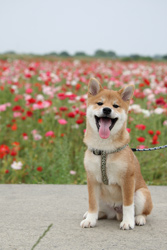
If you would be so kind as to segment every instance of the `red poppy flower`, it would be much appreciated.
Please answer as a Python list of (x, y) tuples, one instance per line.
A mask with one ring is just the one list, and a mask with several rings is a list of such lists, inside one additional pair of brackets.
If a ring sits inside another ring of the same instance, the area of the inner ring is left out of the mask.
[(67, 96), (63, 93), (58, 93), (57, 97), (61, 100), (64, 100), (66, 97)]
[(17, 154), (16, 150), (14, 149), (12, 149), (10, 153), (11, 156), (16, 156)]
[(158, 140), (158, 136), (156, 135), (153, 136), (153, 141), (154, 141)]
[(150, 81), (148, 79), (144, 79), (144, 81), (148, 87), (150, 85)]
[(6, 155), (10, 153), (10, 150), (8, 146), (6, 145), (0, 145), (0, 159), (1, 159)]
[(152, 140), (152, 144), (155, 145), (160, 143), (156, 140)]
[(140, 142), (144, 142), (145, 140), (145, 138), (143, 137), (139, 137), (136, 139)]
[(141, 87), (141, 88), (145, 86), (145, 83), (141, 83), (140, 82), (139, 87)]
[(76, 96), (75, 94), (71, 94), (66, 96), (71, 100), (75, 100)]
[(44, 121), (42, 119), (38, 119), (38, 123), (42, 123)]
[(33, 104), (37, 101), (33, 98), (29, 98), (31, 99), (28, 99), (28, 103), (31, 104)]
[(161, 134), (161, 131), (157, 130), (156, 133), (157, 136)]
[(69, 109), (66, 107), (60, 107), (59, 110), (62, 111), (67, 111)]
[(78, 113), (82, 116), (86, 116), (86, 112), (79, 111), (81, 112)]
[(81, 84), (77, 83), (79, 84), (76, 84), (76, 90), (79, 90), (81, 88)]
[(81, 97), (80, 100), (80, 102), (85, 102), (85, 98)]
[(85, 120), (79, 119), (75, 122), (78, 124), (82, 124), (84, 121)]
[(38, 168), (37, 166), (37, 171), (42, 172), (43, 170), (43, 169), (40, 165)]
[(20, 143), (16, 141), (10, 144), (12, 144), (12, 145), (17, 147), (21, 144)]
[(149, 130), (148, 133), (148, 134), (153, 135), (154, 133), (154, 131), (153, 130)]
[(23, 138), (24, 136), (28, 136), (27, 133), (22, 133)]
[(145, 130), (146, 126), (142, 124), (137, 124), (139, 125), (134, 126), (140, 130)]
[(21, 111), (22, 107), (21, 109), (21, 106), (17, 105), (13, 107), (12, 110), (13, 111)]
[(159, 105), (165, 105), (167, 103), (165, 102), (163, 97), (159, 97), (161, 98), (156, 99), (156, 104)]
[(25, 77), (27, 78), (31, 78), (31, 74), (29, 73), (25, 73)]
[(70, 112), (69, 114), (68, 112), (68, 117), (70, 118), (74, 118), (75, 117), (75, 113), (74, 112)]
[(6, 171), (5, 169), (5, 174), (8, 174), (9, 172), (8, 168)]
[(16, 129), (17, 131), (17, 124), (15, 123), (11, 126), (11, 130), (15, 131)]
[(27, 111), (26, 115), (29, 117), (32, 117), (33, 116), (33, 112), (31, 111)]

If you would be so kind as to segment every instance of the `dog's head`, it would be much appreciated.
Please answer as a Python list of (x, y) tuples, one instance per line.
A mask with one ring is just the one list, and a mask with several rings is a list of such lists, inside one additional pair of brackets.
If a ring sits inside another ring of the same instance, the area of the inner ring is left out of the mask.
[(122, 128), (125, 123), (127, 119), (128, 109), (130, 101), (133, 95), (134, 89), (134, 85), (128, 85), (124, 88), (117, 91), (103, 89), (100, 83), (95, 78), (91, 78), (89, 82), (88, 90), (87, 113), (87, 120), (95, 133), (99, 133), (99, 136), (103, 139), (107, 139), (110, 135), (114, 135)]

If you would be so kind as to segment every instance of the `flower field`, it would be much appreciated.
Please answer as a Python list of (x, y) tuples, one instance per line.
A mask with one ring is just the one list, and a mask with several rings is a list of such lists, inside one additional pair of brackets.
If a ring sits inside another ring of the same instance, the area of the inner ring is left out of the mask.
[[(85, 129), (86, 102), (87, 86), (90, 77), (96, 77), (106, 87), (116, 90), (122, 87), (126, 84), (131, 83), (135, 85), (135, 91), (133, 100), (130, 105), (127, 129), (131, 137), (130, 147), (145, 148), (158, 146), (167, 144), (167, 64), (158, 62), (125, 62), (102, 60), (77, 60), (73, 59), (52, 61), (41, 59), (32, 60), (14, 60), (0, 61), (0, 183), (55, 183), (82, 184), (86, 183), (86, 177), (83, 162), (85, 147), (83, 143), (83, 137)], [(150, 152), (137, 152), (136, 154), (140, 162), (143, 175), (148, 184), (167, 185), (167, 149)]]

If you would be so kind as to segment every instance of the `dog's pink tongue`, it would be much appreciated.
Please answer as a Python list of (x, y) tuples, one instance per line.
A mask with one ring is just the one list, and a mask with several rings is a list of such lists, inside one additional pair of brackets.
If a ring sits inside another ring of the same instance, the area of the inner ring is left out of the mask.
[(100, 126), (99, 130), (99, 134), (102, 139), (106, 139), (108, 138), (110, 134), (110, 130), (109, 128), (111, 125), (111, 119), (107, 118), (100, 118), (99, 124)]

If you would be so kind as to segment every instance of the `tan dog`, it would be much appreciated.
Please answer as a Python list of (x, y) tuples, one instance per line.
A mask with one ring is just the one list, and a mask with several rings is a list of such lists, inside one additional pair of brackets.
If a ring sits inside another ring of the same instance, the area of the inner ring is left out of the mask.
[(95, 78), (91, 78), (89, 84), (88, 90), (87, 113), (87, 124), (84, 142), (88, 148), (85, 154), (84, 163), (87, 176), (87, 180), (89, 199), (89, 208), (80, 224), (82, 228), (90, 227), (94, 227), (98, 218), (116, 218), (123, 221), (119, 224), (121, 229), (133, 229), (135, 224), (140, 225), (144, 225), (146, 222), (146, 216), (152, 211), (152, 202), (150, 193), (141, 174), (139, 162), (134, 154), (128, 144), (130, 140), (129, 135), (126, 129), (128, 111), (130, 100), (133, 95), (134, 89), (134, 85), (128, 85), (124, 88), (118, 91), (103, 89), (100, 83)]

